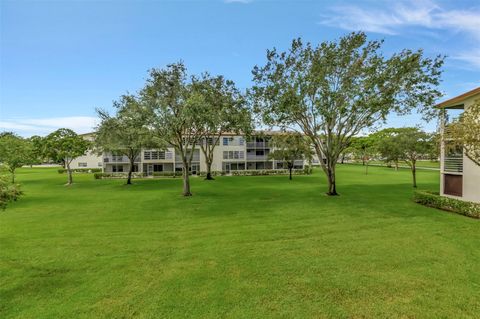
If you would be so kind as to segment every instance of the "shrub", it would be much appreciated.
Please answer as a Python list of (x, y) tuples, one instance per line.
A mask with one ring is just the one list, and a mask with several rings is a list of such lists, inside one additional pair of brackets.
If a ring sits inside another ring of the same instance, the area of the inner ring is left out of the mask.
[[(117, 172), (113, 173), (94, 173), (94, 179), (125, 179), (128, 177), (128, 173), (124, 172), (120, 172), (116, 173)], [(142, 178), (144, 175), (144, 173), (138, 172), (133, 172), (132, 174), (132, 178)]]
[[(226, 175), (226, 172), (222, 171), (211, 171), (211, 176), (215, 177), (216, 176), (222, 176)], [(207, 173), (206, 171), (202, 171), (197, 174), (201, 177), (206, 177)]]
[(11, 179), (9, 175), (5, 175), (0, 172), (0, 210), (4, 210), (7, 206), (9, 202), (15, 201), (24, 193), (20, 190), (20, 186), (17, 184), (11, 183), (10, 179)]
[[(151, 174), (155, 177), (174, 177), (179, 175), (178, 173), (170, 171), (164, 171), (160, 172), (154, 172)], [(181, 176), (181, 173), (180, 174)]]
[(438, 193), (430, 192), (426, 191), (416, 190), (414, 193), (413, 200), (417, 203), (430, 207), (436, 208), (475, 218), (480, 218), (480, 204), (456, 199), (439, 195)]
[[(74, 173), (97, 173), (102, 172), (102, 169), (100, 168), (75, 168), (70, 170)], [(58, 169), (58, 173), (61, 174), (66, 173), (67, 171), (67, 169)]]
[[(233, 170), (229, 173), (234, 176), (257, 176), (276, 175), (287, 175), (289, 174), (289, 170), (285, 169), (272, 169), (268, 170)], [(301, 175), (305, 174), (305, 170), (303, 169), (293, 169), (292, 171), (292, 175)]]

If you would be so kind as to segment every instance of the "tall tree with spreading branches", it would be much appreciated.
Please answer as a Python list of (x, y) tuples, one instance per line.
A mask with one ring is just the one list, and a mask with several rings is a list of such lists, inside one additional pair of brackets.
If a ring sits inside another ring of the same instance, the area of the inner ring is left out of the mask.
[(430, 116), (434, 110), (433, 105), (441, 95), (437, 87), (440, 81), (443, 57), (425, 58), (422, 51), (403, 50), (386, 59), (381, 52), (382, 41), (369, 41), (363, 32), (349, 34), (334, 42), (323, 42), (315, 47), (296, 38), (288, 51), (280, 52), (275, 49), (267, 51), (267, 62), (263, 67), (255, 66), (252, 72), (255, 85), (251, 91), (255, 109), (266, 125), (283, 127), (301, 131), (311, 140), (328, 181), (328, 195), (337, 195), (335, 168), (340, 155), (348, 146), (352, 137), (363, 131), (383, 122), (389, 113), (405, 114), (416, 108)]
[(88, 149), (91, 145), (91, 143), (80, 136), (70, 129), (65, 128), (61, 128), (44, 137), (44, 147), (45, 157), (56, 162), (62, 162), (67, 170), (68, 180), (66, 185), (71, 185), (73, 182), (72, 171), (70, 167), (70, 164), (74, 158), (85, 155)]
[(199, 115), (197, 111), (198, 106), (204, 102), (201, 95), (193, 93), (191, 82), (187, 75), (187, 71), (185, 65), (181, 62), (170, 64), (165, 69), (151, 69), (147, 82), (141, 93), (141, 98), (148, 106), (150, 110), (150, 116), (149, 125), (157, 137), (164, 140), (175, 148), (176, 153), (180, 155), (182, 162), (183, 196), (191, 196), (190, 182), (189, 178), (190, 168), (196, 146), (202, 136), (202, 130), (200, 126)]
[(244, 97), (236, 87), (234, 82), (226, 79), (222, 76), (211, 77), (208, 73), (204, 73), (200, 78), (193, 77), (192, 89), (197, 98), (197, 113), (199, 120), (200, 146), (205, 158), (207, 168), (205, 180), (213, 180), (211, 172), (215, 149), (219, 142), (222, 135), (227, 132), (233, 132), (237, 134), (249, 135), (252, 130), (252, 118), (250, 110), (247, 105)]
[(117, 112), (114, 116), (103, 110), (98, 109), (97, 113), (101, 120), (96, 130), (95, 139), (95, 144), (98, 152), (108, 152), (117, 154), (121, 154), (127, 157), (129, 161), (129, 168), (127, 178), (127, 185), (131, 185), (132, 175), (135, 165), (135, 161), (140, 155), (143, 148), (155, 148), (164, 149), (165, 145), (159, 138), (154, 135), (148, 126), (149, 111), (135, 95), (123, 95), (119, 100), (114, 102), (114, 106)]

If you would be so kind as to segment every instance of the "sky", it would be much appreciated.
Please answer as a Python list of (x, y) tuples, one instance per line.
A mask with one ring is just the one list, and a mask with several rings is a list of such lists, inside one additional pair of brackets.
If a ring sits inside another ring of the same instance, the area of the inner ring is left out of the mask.
[[(440, 89), (445, 94), (443, 100), (480, 86), (480, 1), (428, 1), (424, 0), (372, 1), (271, 1), (249, 0), (175, 1), (14, 1), (0, 0), (0, 131), (13, 131), (22, 136), (45, 135), (60, 127), (68, 127), (80, 133), (90, 132), (97, 123), (95, 108), (113, 110), (112, 102), (126, 92), (135, 93), (144, 85), (148, 69), (183, 60), (192, 75), (207, 71), (213, 74), (221, 74), (234, 81), (243, 90), (252, 84), (251, 69), (256, 65), (263, 65), (266, 61), (266, 50), (275, 47), (282, 50), (287, 49), (293, 39), (299, 37), (314, 44), (327, 40), (333, 40), (352, 31), (365, 31), (370, 39), (385, 40), (383, 51), (387, 56), (406, 48), (415, 50), (422, 48), (427, 56), (447, 55)], [(436, 128), (436, 122), (424, 123), (417, 114), (408, 116), (390, 116), (386, 126), (398, 127), (419, 125), (430, 132)]]

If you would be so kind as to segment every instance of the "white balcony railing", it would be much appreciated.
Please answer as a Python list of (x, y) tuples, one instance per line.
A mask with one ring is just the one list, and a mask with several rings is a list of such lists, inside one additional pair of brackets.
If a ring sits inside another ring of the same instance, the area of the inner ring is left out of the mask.
[(444, 171), (447, 172), (455, 172), (459, 173), (463, 172), (463, 156), (461, 155), (457, 155), (453, 156), (448, 156), (444, 158)]

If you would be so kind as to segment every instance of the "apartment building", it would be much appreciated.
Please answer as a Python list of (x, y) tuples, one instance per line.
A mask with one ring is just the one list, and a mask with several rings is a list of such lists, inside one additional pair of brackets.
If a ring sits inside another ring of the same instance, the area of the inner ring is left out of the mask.
[[(282, 161), (270, 160), (269, 155), (272, 150), (271, 136), (277, 132), (270, 132), (266, 134), (262, 132), (257, 132), (260, 134), (245, 138), (244, 136), (233, 134), (224, 134), (218, 141), (213, 154), (212, 171), (223, 171), (227, 173), (234, 170), (248, 170), (281, 169), (286, 168)], [(181, 172), (183, 165), (180, 156), (173, 147), (169, 147), (163, 150), (151, 149), (146, 149), (142, 150), (138, 158), (135, 159), (134, 171), (145, 173), (147, 176), (152, 175), (156, 172)], [(96, 168), (101, 167), (104, 172), (128, 172), (129, 166), (129, 161), (127, 157), (119, 154), (104, 153), (103, 156), (90, 152), (84, 156), (74, 159), (71, 165), (72, 168)], [(198, 144), (195, 148), (190, 169), (192, 174), (197, 174), (201, 171), (203, 172), (207, 170), (205, 157)], [(302, 169), (306, 163), (300, 159), (294, 162), (294, 168), (298, 169)], [(85, 138), (91, 138), (93, 134), (85, 134)], [(211, 138), (209, 141), (200, 141), (204, 143), (212, 142)]]
[(480, 202), (480, 167), (466, 156), (462, 147), (455, 146), (449, 143), (448, 128), (448, 124), (455, 120), (463, 111), (468, 109), (476, 100), (480, 99), (480, 87), (445, 101), (435, 106), (443, 110), (442, 114), (441, 137), (442, 135), (441, 148), (441, 155), (440, 194), (444, 196), (475, 202)]

